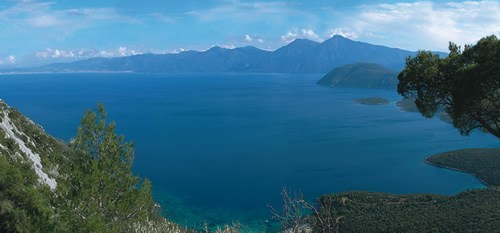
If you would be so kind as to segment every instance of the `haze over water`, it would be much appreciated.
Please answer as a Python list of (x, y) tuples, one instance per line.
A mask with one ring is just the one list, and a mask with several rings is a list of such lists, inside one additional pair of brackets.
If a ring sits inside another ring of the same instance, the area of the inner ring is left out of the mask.
[[(482, 187), (481, 183), (470, 175), (433, 167), (425, 164), (422, 159), (433, 154), (460, 148), (499, 147), (498, 141), (493, 137), (476, 131), (469, 137), (462, 137), (452, 126), (437, 119), (425, 119), (420, 114), (403, 112), (394, 105), (400, 98), (395, 91), (358, 89), (326, 88), (315, 84), (322, 75), (196, 74), (157, 75), (139, 74), (42, 74), (36, 75), (0, 75), (0, 92), (7, 103), (25, 114), (54, 136), (68, 141), (74, 134), (85, 109), (94, 108), (98, 101), (102, 101), (111, 119), (117, 121), (119, 132), (136, 144), (135, 172), (152, 180), (155, 199), (162, 205), (165, 215), (183, 224), (194, 225), (207, 221), (210, 225), (239, 220), (242, 224), (257, 225), (269, 218), (267, 205), (280, 206), (280, 189), (284, 187), (301, 191), (307, 199), (314, 200), (322, 194), (356, 190), (378, 191), (396, 193), (429, 193), (452, 194), (471, 188)], [(352, 99), (373, 96), (383, 97), (390, 100), (391, 104), (383, 106), (356, 105)]]

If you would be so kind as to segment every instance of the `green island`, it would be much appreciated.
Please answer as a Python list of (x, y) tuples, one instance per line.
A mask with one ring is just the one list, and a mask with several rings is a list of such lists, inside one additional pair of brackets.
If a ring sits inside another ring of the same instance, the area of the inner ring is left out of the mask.
[(366, 105), (386, 105), (390, 103), (389, 100), (379, 97), (369, 97), (367, 98), (358, 98), (353, 100), (354, 103)]
[(458, 150), (437, 154), (425, 159), (426, 163), (436, 166), (470, 173), (474, 175), (486, 185), (500, 186), (500, 149), (496, 148), (492, 148), (490, 149), (466, 149)]
[(372, 63), (357, 63), (355, 64), (349, 64), (335, 68), (318, 81), (317, 84), (330, 87), (343, 87), (356, 88), (379, 89), (394, 89), (397, 85), (398, 81), (396, 77), (398, 73), (381, 65)]

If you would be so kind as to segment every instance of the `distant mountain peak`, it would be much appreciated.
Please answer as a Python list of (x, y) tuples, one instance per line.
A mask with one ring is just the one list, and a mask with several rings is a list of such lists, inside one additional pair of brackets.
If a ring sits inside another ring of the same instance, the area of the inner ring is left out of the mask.
[(417, 54), (414, 52), (350, 40), (338, 34), (321, 43), (306, 39), (298, 39), (274, 51), (268, 51), (250, 46), (231, 49), (215, 46), (203, 52), (193, 51), (186, 51), (176, 54), (167, 54), (147, 55), (102, 59), (97, 58), (67, 63), (59, 63), (28, 69), (19, 69), (9, 72), (83, 72), (87, 71), (108, 72), (132, 72), (155, 73), (188, 72), (250, 72), (273, 73), (325, 73), (335, 68), (343, 65), (362, 62), (377, 63), (394, 70), (399, 70), (404, 66), (405, 58)]
[(220, 47), (221, 46), (214, 46), (209, 49), (204, 52), (219, 52), (228, 50), (228, 49)]
[(322, 44), (336, 43), (343, 42), (356, 42), (352, 40), (347, 38), (340, 35), (334, 35), (334, 36), (322, 42)]
[(340, 35), (336, 34), (338, 35), (334, 35), (329, 39), (339, 40), (343, 40), (341, 39), (346, 40), (352, 40), (350, 39), (349, 39), (341, 35)]
[(291, 42), (287, 45), (284, 47), (288, 46), (295, 45), (317, 45), (321, 43), (319, 43), (308, 39), (298, 38)]
[(319, 43), (311, 40), (305, 39), (295, 39), (295, 40), (284, 46), (276, 50), (276, 52), (282, 52), (287, 51), (287, 52), (291, 51), (298, 52), (303, 52), (307, 50), (310, 50), (315, 47), (321, 44)]
[(252, 51), (262, 51), (262, 50), (253, 46), (247, 46), (243, 47), (235, 48), (237, 50)]

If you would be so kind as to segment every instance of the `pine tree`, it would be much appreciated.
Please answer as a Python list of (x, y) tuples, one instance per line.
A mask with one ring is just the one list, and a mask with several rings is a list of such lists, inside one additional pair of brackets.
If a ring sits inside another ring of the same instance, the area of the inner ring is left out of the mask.
[(432, 117), (438, 110), (443, 109), (449, 114), (453, 121), (454, 126), (459, 129), (461, 134), (468, 135), (475, 129), (482, 130), (500, 138), (500, 41), (495, 35), (481, 38), (476, 45), (466, 45), (463, 50), (452, 42), (449, 47), (450, 52), (447, 58), (441, 58), (429, 51), (421, 51), (414, 57), (407, 58), (406, 66), (399, 75), (398, 93), (406, 97), (416, 97), (415, 103), (421, 113), (427, 117)]
[(70, 144), (72, 156), (72, 175), (68, 178), (69, 188), (62, 197), (65, 202), (63, 208), (65, 212), (62, 216), (67, 222), (73, 232), (126, 232), (136, 222), (144, 221), (151, 215), (154, 203), (152, 197), (150, 182), (132, 174), (132, 168), (134, 157), (134, 147), (132, 143), (125, 142), (123, 136), (116, 135), (114, 122), (107, 124), (105, 111), (103, 105), (98, 103), (98, 113), (87, 111), (82, 120), (76, 137)]

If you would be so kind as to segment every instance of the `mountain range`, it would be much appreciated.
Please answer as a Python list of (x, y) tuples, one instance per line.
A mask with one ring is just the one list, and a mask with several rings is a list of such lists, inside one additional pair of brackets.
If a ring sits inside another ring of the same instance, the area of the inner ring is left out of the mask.
[(217, 46), (205, 51), (187, 51), (175, 54), (144, 54), (124, 57), (110, 58), (94, 58), (66, 63), (56, 63), (39, 67), (14, 70), (18, 72), (124, 72), (159, 73), (202, 72), (244, 72), (267, 73), (326, 73), (335, 68), (343, 65), (355, 63), (376, 63), (395, 71), (402, 69), (405, 62), (405, 58), (416, 54), (416, 52), (376, 45), (355, 41), (339, 36), (335, 36), (321, 43), (303, 39), (298, 39), (274, 51), (268, 51), (249, 46), (232, 49), (221, 48)]

